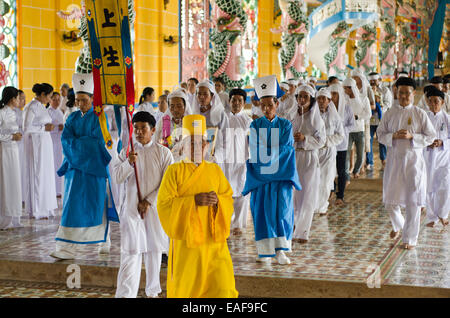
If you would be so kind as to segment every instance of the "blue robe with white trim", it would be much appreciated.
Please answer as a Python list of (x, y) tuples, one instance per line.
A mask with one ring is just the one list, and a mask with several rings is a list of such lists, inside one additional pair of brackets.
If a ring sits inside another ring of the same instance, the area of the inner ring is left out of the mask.
[[(250, 127), (249, 145), (250, 149), (250, 158), (247, 162), (247, 169), (246, 182), (242, 194), (245, 195), (251, 192), (251, 211), (253, 219), (255, 232), (255, 238), (257, 242), (265, 239), (278, 238), (288, 241), (292, 238), (294, 219), (293, 196), (293, 188), (301, 191), (301, 187), (296, 167), (294, 143), (291, 123), (287, 120), (277, 116), (270, 122), (265, 116), (253, 121)], [(285, 246), (271, 246), (269, 252), (258, 251), (259, 256), (275, 256), (275, 250), (290, 250)]]
[(106, 149), (98, 118), (91, 108), (83, 117), (81, 111), (76, 111), (69, 116), (64, 127), (61, 139), (64, 157), (63, 164), (57, 172), (59, 176), (64, 176), (64, 195), (61, 225), (57, 235), (56, 240), (72, 243), (86, 244), (104, 242), (106, 238), (108, 229), (108, 221), (119, 221), (111, 195), (107, 196), (107, 188), (109, 188), (109, 180), (108, 165), (111, 160), (111, 156)]

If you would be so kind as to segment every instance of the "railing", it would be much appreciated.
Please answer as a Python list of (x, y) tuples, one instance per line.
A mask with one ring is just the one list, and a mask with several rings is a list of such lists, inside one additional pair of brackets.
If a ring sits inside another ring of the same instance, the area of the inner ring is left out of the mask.
[[(316, 35), (321, 30), (332, 24), (342, 21), (356, 20), (365, 21), (364, 25), (374, 20), (378, 19), (378, 10), (377, 0), (329, 0), (317, 8), (311, 13), (309, 18), (310, 26), (310, 31), (308, 35), (308, 41)], [(361, 22), (358, 26), (362, 26)]]

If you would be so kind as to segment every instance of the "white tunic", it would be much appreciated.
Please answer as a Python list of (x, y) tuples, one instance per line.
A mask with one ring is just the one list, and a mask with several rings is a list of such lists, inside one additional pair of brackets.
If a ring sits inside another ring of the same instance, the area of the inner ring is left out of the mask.
[[(435, 129), (437, 135), (435, 139), (439, 139), (443, 141), (443, 147), (432, 148), (425, 147), (423, 152), (427, 168), (427, 192), (434, 192), (445, 191), (447, 197), (450, 197), (450, 115), (447, 114), (442, 110), (435, 114), (431, 111), (427, 112), (429, 118)], [(446, 208), (450, 211), (450, 206)]]
[(19, 153), (19, 148), (17, 142), (12, 140), (12, 134), (19, 132), (19, 128), (16, 121), (15, 111), (8, 106), (6, 106), (0, 110), (0, 199), (0, 219), (5, 216), (10, 216), (20, 217), (22, 213), (22, 200), (21, 177)]
[(64, 116), (63, 112), (59, 109), (55, 109), (50, 106), (47, 110), (49, 114), (52, 119), (52, 124), (54, 125), (54, 129), (50, 132), (52, 140), (53, 147), (54, 161), (55, 175), (55, 179), (56, 193), (61, 195), (62, 191), (62, 178), (55, 173), (58, 171), (62, 164), (63, 157), (61, 139), (62, 131), (59, 130), (59, 125), (64, 123)]
[(347, 151), (348, 149), (348, 145), (349, 135), (350, 131), (354, 128), (355, 122), (355, 120), (353, 112), (350, 106), (346, 103), (345, 102), (342, 106), (343, 110), (339, 109), (338, 112), (340, 114), (344, 131), (344, 138), (342, 142), (336, 146), (336, 150), (339, 151)]
[(67, 119), (70, 115), (71, 114), (74, 112), (78, 111), (79, 109), (80, 108), (74, 106), (72, 107), (67, 107), (66, 111), (64, 112), (63, 121), (64, 125)]
[[(379, 142), (387, 146), (387, 156), (386, 165), (383, 178), (383, 200), (384, 204), (405, 206), (408, 205), (425, 206), (426, 200), (426, 167), (423, 155), (423, 149), (434, 141), (436, 136), (436, 132), (429, 118), (423, 110), (412, 105), (404, 107), (400, 106), (392, 107), (383, 117), (377, 129), (377, 134)], [(402, 129), (407, 129), (413, 136), (413, 140), (399, 139), (392, 139), (394, 133)]]
[(53, 210), (57, 208), (54, 163), (52, 139), (49, 132), (45, 131), (45, 125), (51, 123), (52, 120), (45, 107), (38, 100), (34, 99), (24, 108), (24, 122), (23, 126), (24, 132), (24, 147), (27, 166), (26, 171), (28, 181), (26, 190), (25, 205), (26, 212), (38, 219), (47, 217), (53, 214)]
[[(19, 150), (19, 158), (20, 164), (21, 178), (22, 200), (24, 200), (25, 196), (26, 183), (27, 183), (25, 170), (26, 164), (24, 153), (24, 148), (23, 137), (21, 140), (17, 142), (17, 143)], [(16, 117), (16, 121), (19, 128), (19, 132), (23, 134), (23, 110), (22, 110), (18, 108), (14, 108), (15, 113)]]
[(248, 140), (249, 131), (252, 120), (242, 111), (236, 115), (231, 112), (227, 114), (229, 122), (229, 129), (227, 129), (227, 140), (229, 141), (227, 144), (225, 163), (223, 167), (224, 173), (228, 180), (233, 190), (233, 197), (240, 197), (245, 184), (246, 172), (246, 161), (249, 157)]
[(258, 118), (259, 118), (264, 116), (264, 114), (261, 109), (261, 107), (257, 107), (252, 104), (251, 110), (252, 116), (258, 116)]
[(135, 113), (139, 112), (140, 111), (146, 111), (150, 113), (155, 119), (156, 123), (158, 123), (163, 116), (165, 114), (162, 112), (157, 108), (153, 107), (153, 105), (152, 104), (148, 102), (145, 102), (141, 104), (136, 108)]
[(331, 101), (326, 111), (320, 114), (325, 124), (326, 132), (326, 141), (323, 147), (319, 149), (319, 161), (321, 173), (320, 174), (319, 199), (318, 198), (319, 204), (318, 208), (320, 213), (325, 213), (328, 207), (328, 199), (333, 186), (334, 179), (337, 173), (336, 166), (336, 146), (340, 144), (344, 139), (344, 134), (345, 134), (342, 121), (335, 108), (334, 104)]
[(363, 97), (365, 98), (360, 102), (357, 102), (361, 100), (353, 98), (353, 99), (348, 98), (348, 103), (350, 106), (352, 110), (354, 115), (358, 117), (358, 119), (355, 119), (355, 124), (353, 130), (350, 132), (361, 132), (365, 131), (365, 121), (369, 121), (371, 116), (371, 110), (369, 101), (367, 97)]
[(119, 216), (120, 220), (121, 238), (121, 252), (127, 254), (137, 254), (149, 252), (167, 252), (169, 247), (169, 240), (160, 223), (156, 207), (156, 201), (159, 188), (162, 178), (169, 165), (173, 163), (173, 158), (171, 152), (165, 147), (155, 143), (151, 142), (144, 146), (139, 143), (135, 143), (135, 151), (138, 153), (137, 158), (137, 168), (141, 194), (143, 199), (146, 199), (151, 205), (144, 218), (142, 220), (137, 210), (138, 202), (138, 195), (133, 167), (129, 163), (126, 157), (126, 149), (122, 150), (118, 158), (113, 161), (113, 178), (117, 184), (126, 182), (126, 201), (125, 206)]
[(277, 110), (277, 114), (278, 116), (286, 119), (290, 119), (292, 117), (292, 113), (296, 111), (297, 111), (297, 103), (295, 97), (295, 95), (288, 95), (284, 101), (280, 100), (278, 109)]
[(294, 215), (295, 229), (293, 235), (294, 238), (308, 239), (314, 212), (317, 208), (317, 202), (320, 179), (320, 171), (318, 151), (326, 143), (326, 134), (325, 125), (319, 113), (318, 106), (314, 105), (309, 112), (300, 115), (296, 113), (291, 117), (292, 129), (293, 134), (300, 132), (306, 137), (304, 141), (294, 143), (296, 160), (297, 171), (302, 189), (301, 191), (294, 190)]

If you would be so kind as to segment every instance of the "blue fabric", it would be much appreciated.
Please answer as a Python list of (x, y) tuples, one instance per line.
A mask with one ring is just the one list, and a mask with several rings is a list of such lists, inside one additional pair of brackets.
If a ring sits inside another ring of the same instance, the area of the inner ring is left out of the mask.
[(450, 4), (450, 0), (440, 0), (433, 19), (433, 23), (429, 29), (429, 36), (428, 59), (428, 74), (429, 78), (434, 77), (434, 64), (436, 60), (439, 50), (445, 18), (446, 12), (446, 5)]
[[(301, 191), (301, 187), (296, 167), (294, 143), (291, 123), (287, 120), (276, 116), (271, 123), (265, 116), (253, 121), (250, 127), (249, 145), (250, 149), (250, 159), (246, 162), (247, 168), (246, 182), (242, 194), (245, 195), (251, 192), (251, 208), (255, 229), (255, 237), (257, 241), (265, 238), (284, 237), (291, 240), (294, 219), (293, 208), (293, 187)], [(272, 134), (275, 138), (278, 128), (279, 136), (272, 141)]]
[[(75, 112), (68, 117), (62, 135), (61, 140), (63, 149), (64, 159), (62, 166), (58, 171), (58, 176), (65, 176), (64, 187), (64, 196), (61, 225), (67, 227), (90, 227), (102, 224), (102, 218), (107, 197), (106, 192), (106, 182), (108, 178), (108, 167), (111, 157), (106, 149), (98, 118), (92, 108), (82, 118), (81, 111)], [(113, 202), (108, 205), (108, 220), (119, 220)]]
[[(371, 125), (370, 128), (370, 139), (371, 137), (370, 144), (370, 152), (366, 153), (366, 163), (372, 165), (374, 164), (373, 157), (373, 138), (378, 126), (374, 125)], [(382, 161), (386, 159), (386, 154), (387, 150), (386, 146), (380, 143), (379, 144), (379, 152), (380, 160)]]
[(121, 112), (120, 105), (114, 105), (114, 109), (115, 119), (118, 130), (118, 136), (119, 136), (117, 148), (117, 153), (120, 153), (122, 149), (122, 142), (120, 137), (121, 135), (122, 127)]
[(380, 119), (381, 121), (382, 116), (382, 112), (381, 105), (379, 103), (375, 103), (376, 107), (376, 109), (374, 110), (372, 110), (372, 114), (373, 116), (376, 112), (377, 114), (378, 119)]

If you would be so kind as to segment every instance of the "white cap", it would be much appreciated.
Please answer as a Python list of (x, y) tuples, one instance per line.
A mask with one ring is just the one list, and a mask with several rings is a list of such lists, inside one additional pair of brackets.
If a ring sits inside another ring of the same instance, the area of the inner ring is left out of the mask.
[(368, 78), (370, 81), (373, 80), (377, 80), (381, 78), (379, 74), (375, 74), (373, 75), (369, 75)]
[(321, 88), (318, 92), (316, 97), (323, 96), (327, 97), (327, 98), (331, 99), (331, 92), (326, 88)]
[(215, 85), (210, 81), (209, 80), (205, 80), (203, 81), (198, 83), (196, 87), (197, 90), (197, 92), (199, 87), (207, 87), (210, 91), (210, 92), (215, 94), (216, 93), (215, 89)]
[(168, 100), (172, 99), (170, 98), (178, 97), (184, 99), (185, 103), (188, 100), (186, 95), (183, 89), (181, 88), (178, 89), (172, 92), (168, 95)]
[(342, 86), (345, 87), (356, 86), (356, 81), (352, 78), (347, 78), (343, 81)]
[(94, 84), (93, 77), (92, 73), (74, 73), (72, 79), (72, 83), (74, 91), (75, 94), (80, 93), (94, 94)]
[(253, 84), (255, 88), (256, 94), (259, 99), (266, 97), (272, 96), (273, 97), (281, 97), (283, 94), (280, 93), (281, 89), (279, 89), (279, 87), (276, 75), (272, 75), (268, 76), (257, 78), (253, 80)]
[(280, 85), (280, 87), (284, 89), (289, 90), (289, 84), (284, 82), (283, 81)]
[(296, 90), (295, 95), (297, 95), (302, 91), (307, 92), (311, 97), (315, 97), (316, 92), (315, 91), (311, 86), (307, 85), (300, 85)]
[(287, 82), (289, 85), (293, 85), (297, 86), (298, 84), (298, 80), (294, 79), (288, 79)]

